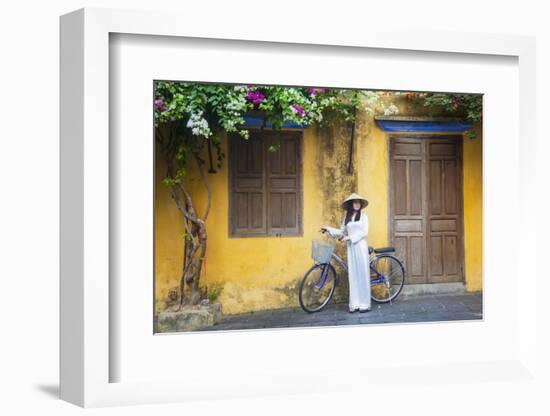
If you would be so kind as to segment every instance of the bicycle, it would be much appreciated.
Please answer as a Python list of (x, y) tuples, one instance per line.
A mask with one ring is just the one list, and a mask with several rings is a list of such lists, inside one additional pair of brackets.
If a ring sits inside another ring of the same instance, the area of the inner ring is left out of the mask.
[[(315, 239), (312, 243), (312, 257), (316, 262), (306, 273), (299, 287), (299, 302), (303, 310), (309, 313), (318, 312), (325, 308), (332, 298), (338, 282), (338, 277), (332, 262), (336, 263), (347, 273), (347, 267), (344, 261), (334, 253), (334, 241), (329, 243)], [(368, 246), (370, 269), (371, 299), (378, 303), (391, 303), (401, 293), (405, 279), (405, 270), (400, 260), (390, 253), (395, 253), (394, 247), (375, 248)], [(334, 240), (333, 236), (327, 234)]]

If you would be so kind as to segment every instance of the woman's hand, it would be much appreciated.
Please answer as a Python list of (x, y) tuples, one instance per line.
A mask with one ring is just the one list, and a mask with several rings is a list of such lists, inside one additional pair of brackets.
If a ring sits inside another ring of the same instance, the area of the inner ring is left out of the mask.
[(350, 237), (349, 236), (345, 236), (340, 240), (343, 242), (349, 241), (350, 239)]

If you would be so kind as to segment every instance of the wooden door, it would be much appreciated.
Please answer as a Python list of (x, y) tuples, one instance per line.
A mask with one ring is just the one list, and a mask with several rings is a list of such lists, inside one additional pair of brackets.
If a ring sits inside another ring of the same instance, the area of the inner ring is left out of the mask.
[(462, 205), (461, 154), (461, 140), (451, 140), (445, 141), (431, 140), (426, 143), (428, 162), (428, 182), (429, 186), (428, 197), (428, 247), (430, 258), (428, 282), (457, 282), (463, 280), (462, 265), (463, 240), (462, 235)]
[(393, 241), (398, 256), (404, 260), (407, 273), (407, 283), (425, 283), (428, 274), (427, 269), (426, 223), (427, 211), (426, 201), (425, 148), (422, 142), (416, 139), (407, 139), (391, 139), (391, 201)]
[(404, 260), (407, 273), (407, 283), (412, 284), (463, 281), (462, 265), (463, 259), (462, 240), (462, 192), (461, 169), (461, 139), (394, 137), (390, 139), (390, 230), (393, 244), (399, 257)]

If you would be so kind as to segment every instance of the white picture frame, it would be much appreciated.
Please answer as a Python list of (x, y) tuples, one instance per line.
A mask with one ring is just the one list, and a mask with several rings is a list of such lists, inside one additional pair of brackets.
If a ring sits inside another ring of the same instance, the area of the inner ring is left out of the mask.
[[(128, 11), (101, 9), (82, 9), (61, 17), (61, 281), (61, 327), (60, 350), (61, 399), (86, 407), (129, 404), (170, 402), (225, 397), (250, 397), (257, 395), (312, 393), (323, 387), (322, 376), (329, 374), (336, 380), (329, 389), (336, 391), (348, 389), (359, 376), (345, 367), (318, 373), (318, 382), (305, 385), (295, 372), (265, 373), (261, 378), (247, 379), (243, 377), (228, 385), (228, 378), (222, 377), (214, 383), (207, 375), (173, 381), (111, 382), (110, 366), (119, 358), (110, 347), (110, 312), (115, 306), (111, 304), (109, 276), (112, 265), (109, 256), (110, 221), (109, 200), (110, 171), (113, 167), (109, 155), (109, 36), (114, 33), (257, 42), (278, 42), (284, 50), (285, 44), (322, 45), (344, 48), (348, 47), (461, 54), (503, 55), (517, 58), (519, 70), (518, 140), (527, 145), (519, 147), (518, 207), (519, 219), (516, 261), (523, 266), (523, 281), (529, 285), (518, 285), (516, 319), (521, 322), (512, 338), (517, 344), (507, 359), (461, 362), (419, 363), (414, 369), (385, 366), (372, 373), (379, 379), (389, 374), (407, 386), (429, 383), (445, 383), (454, 380), (473, 383), (499, 379), (537, 382), (536, 285), (538, 279), (533, 250), (522, 250), (535, 244), (537, 223), (531, 207), (535, 205), (535, 185), (530, 179), (535, 173), (536, 136), (535, 125), (535, 39), (530, 37), (465, 33), (439, 33), (404, 30), (387, 25), (385, 29), (350, 28), (329, 34), (321, 29), (285, 32), (268, 25), (252, 29), (245, 35), (235, 34), (230, 22), (206, 28), (191, 18), (182, 26), (183, 16), (173, 13)], [(272, 337), (285, 337), (284, 331), (278, 331)]]

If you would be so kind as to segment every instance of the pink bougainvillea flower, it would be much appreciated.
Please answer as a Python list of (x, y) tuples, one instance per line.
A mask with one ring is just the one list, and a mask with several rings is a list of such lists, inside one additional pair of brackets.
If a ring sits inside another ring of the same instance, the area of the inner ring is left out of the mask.
[(156, 99), (154, 102), (155, 108), (158, 110), (167, 110), (168, 108), (165, 104), (162, 99)]
[(303, 116), (305, 113), (303, 107), (297, 104), (292, 104), (291, 108), (292, 107), (294, 109), (295, 113), (299, 115), (299, 116)]
[(316, 96), (325, 92), (325, 88), (321, 88), (311, 87), (309, 89), (310, 94), (314, 96)]
[(265, 98), (265, 96), (262, 92), (258, 90), (254, 91), (250, 89), (249, 88), (247, 94), (246, 98), (251, 102), (256, 105), (256, 104), (260, 104)]

